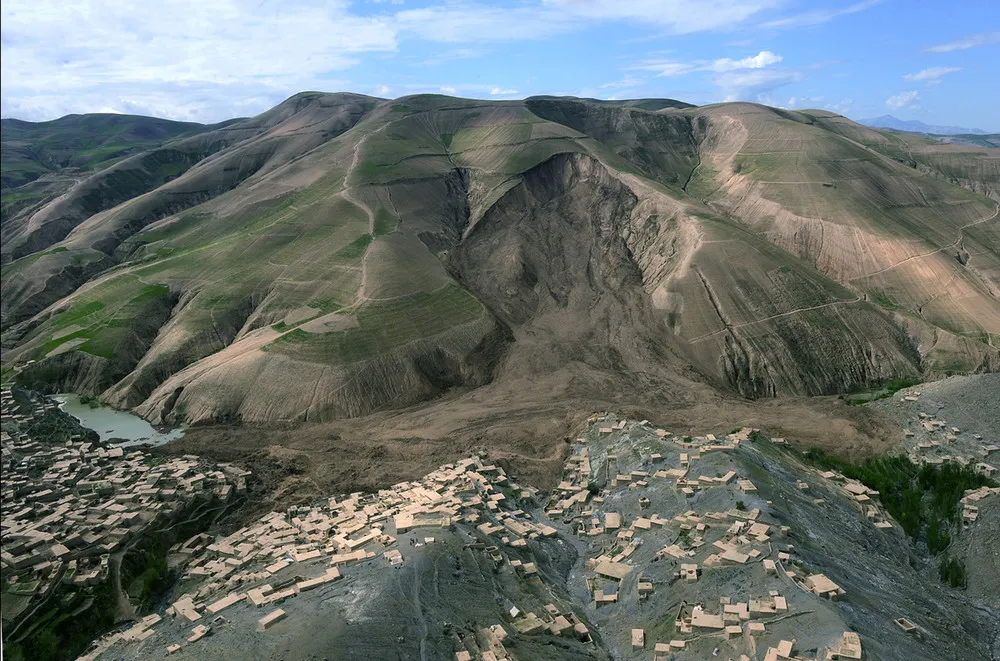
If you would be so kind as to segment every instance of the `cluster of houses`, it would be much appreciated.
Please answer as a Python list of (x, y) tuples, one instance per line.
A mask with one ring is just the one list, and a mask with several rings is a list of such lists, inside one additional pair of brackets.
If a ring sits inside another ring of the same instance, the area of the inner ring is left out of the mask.
[[(731, 469), (709, 474), (711, 470), (695, 468), (708, 453), (732, 451), (750, 439), (753, 429), (743, 428), (720, 438), (710, 434), (696, 437), (674, 435), (665, 430), (649, 428), (648, 421), (633, 423), (597, 414), (589, 422), (597, 428), (597, 439), (611, 439), (613, 434), (637, 427), (652, 431), (660, 442), (654, 449), (644, 448), (637, 462), (632, 444), (623, 445), (630, 455), (628, 462), (619, 458), (610, 445), (606, 449), (582, 437), (576, 441), (565, 464), (562, 480), (553, 491), (545, 514), (568, 523), (577, 535), (589, 541), (596, 554), (586, 561), (594, 608), (616, 607), (626, 578), (637, 573), (637, 580), (627, 582), (640, 602), (651, 595), (657, 586), (632, 559), (643, 542), (659, 530), (669, 531), (673, 540), (660, 548), (652, 559), (674, 563), (673, 580), (694, 583), (713, 568), (742, 567), (748, 572), (759, 563), (765, 576), (779, 577), (819, 597), (836, 599), (845, 591), (823, 574), (800, 574), (782, 564), (792, 560), (793, 546), (782, 542), (789, 528), (762, 521), (760, 508), (734, 507), (721, 512), (690, 509), (668, 518), (653, 510), (646, 489), (664, 483), (689, 500), (696, 493), (722, 487), (738, 498), (758, 492), (752, 481)], [(683, 603), (674, 621), (679, 638), (649, 642), (646, 629), (631, 628), (631, 644), (633, 653), (652, 648), (654, 659), (664, 660), (684, 652), (696, 638), (718, 636), (726, 640), (747, 639), (749, 649), (756, 649), (755, 640), (767, 631), (766, 620), (788, 616), (789, 603), (779, 590), (772, 589), (740, 602), (730, 596), (719, 597), (718, 605)], [(828, 647), (826, 659), (861, 659), (861, 642), (856, 633), (848, 632)], [(830, 474), (829, 478), (838, 479), (853, 501), (876, 508), (869, 516), (878, 526), (886, 520), (876, 503), (877, 494), (863, 487), (854, 494), (855, 482)], [(794, 641), (783, 641), (776, 647), (767, 649), (765, 659), (800, 659), (792, 653)], [(639, 506), (626, 508), (639, 514), (629, 519), (617, 508), (625, 497)], [(806, 491), (810, 485), (799, 481), (796, 488)], [(622, 467), (626, 464), (639, 467), (633, 471)]]
[[(905, 430), (904, 434), (908, 442), (908, 456), (913, 463), (939, 465), (947, 461), (952, 461), (964, 466), (973, 466), (975, 470), (991, 478), (998, 477), (998, 468), (987, 461), (992, 453), (1000, 452), (1000, 445), (995, 441), (985, 443), (981, 434), (964, 432), (958, 427), (952, 426), (945, 420), (924, 412), (918, 412), (916, 421), (921, 440), (917, 440), (917, 434), (910, 429)], [(919, 400), (920, 392), (914, 392), (900, 399), (901, 402), (915, 402)]]
[[(172, 564), (181, 568), (181, 582), (171, 605), (101, 639), (84, 659), (94, 659), (117, 644), (141, 644), (163, 656), (196, 646), (236, 609), (252, 612), (250, 629), (265, 637), (294, 617), (293, 599), (341, 580), (363, 563), (397, 567), (456, 525), (479, 536), (477, 547), (497, 566), (532, 584), (536, 596), (548, 590), (551, 597), (530, 605), (509, 603), (504, 621), (482, 627), (455, 652), (456, 661), (501, 661), (514, 659), (505, 646), (508, 637), (544, 633), (592, 643), (587, 621), (552, 594), (534, 563), (513, 557), (531, 542), (569, 531), (587, 544), (586, 578), (594, 613), (615, 612), (626, 600), (643, 602), (665, 585), (637, 557), (669, 566), (667, 583), (697, 583), (719, 568), (740, 568), (760, 591), (746, 598), (720, 595), (716, 602), (682, 603), (674, 618), (675, 633), (666, 640), (630, 625), (620, 633), (628, 646), (661, 661), (686, 652), (705, 636), (746, 646), (741, 659), (757, 658), (757, 641), (775, 637), (771, 624), (793, 614), (781, 585), (825, 599), (840, 599), (846, 592), (825, 574), (809, 572), (788, 542), (789, 528), (770, 521), (759, 507), (746, 507), (743, 497), (764, 507), (753, 481), (733, 468), (709, 469), (704, 459), (733, 451), (750, 440), (755, 430), (746, 427), (725, 435), (683, 436), (604, 414), (593, 415), (589, 433), (572, 444), (562, 479), (539, 512), (537, 489), (522, 486), (482, 455), (442, 466), (423, 478), (371, 493), (358, 492), (269, 513), (226, 536), (198, 534), (171, 548)], [(210, 465), (192, 456), (154, 460), (143, 452), (76, 440), (48, 445), (3, 431), (2, 569), (7, 591), (42, 598), (59, 585), (92, 586), (108, 578), (110, 556), (160, 515), (174, 513), (200, 495), (224, 500), (245, 489), (248, 472), (228, 464)], [(761, 650), (765, 661), (862, 659), (861, 639), (852, 631), (805, 656), (796, 653), (794, 638)], [(892, 527), (875, 491), (832, 470), (818, 475), (832, 484), (877, 528)], [(665, 488), (687, 509), (664, 517), (651, 502), (652, 488)], [(985, 488), (965, 493), (963, 521), (976, 521), (979, 500), (1000, 490)], [(622, 432), (642, 427), (656, 443), (634, 446)], [(657, 532), (661, 541), (647, 553), (637, 553)], [(731, 503), (715, 509), (695, 506), (700, 502)], [(808, 494), (811, 486), (799, 480), (794, 488)], [(6, 419), (10, 394), (5, 390), (3, 404)], [(41, 401), (37, 415), (47, 413)]]
[[(852, 478), (848, 478), (837, 471), (828, 470), (820, 473), (820, 477), (835, 483), (853, 506), (870, 520), (875, 527), (886, 529), (893, 527), (879, 499), (879, 492)], [(799, 488), (808, 488), (807, 484), (799, 482)], [(822, 504), (823, 499), (815, 499), (813, 503)]]
[(11, 389), (5, 387), (0, 390), (0, 416), (4, 422), (9, 422), (17, 424), (26, 424), (44, 417), (49, 413), (59, 410), (59, 403), (52, 399), (32, 392), (25, 392), (25, 396), (28, 400), (27, 409), (16, 401)]
[[(5, 612), (11, 619), (62, 587), (67, 590), (65, 597), (82, 596), (82, 592), (107, 580), (110, 556), (160, 516), (173, 514), (199, 496), (213, 496), (224, 500), (245, 487), (245, 472), (230, 466), (212, 466), (190, 456), (158, 461), (143, 452), (78, 440), (61, 443), (42, 443), (17, 430), (48, 412), (45, 405), (37, 403), (30, 413), (17, 412), (18, 427), (8, 426), (0, 433), (3, 472), (0, 529), (0, 560), (5, 592), (18, 596), (18, 613)], [(10, 398), (9, 391), (4, 391), (5, 418)]]
[(977, 521), (979, 514), (979, 506), (975, 504), (987, 497), (993, 495), (1000, 495), (1000, 487), (988, 487), (984, 486), (977, 489), (972, 489), (965, 491), (960, 501), (963, 507), (962, 516), (962, 521), (964, 526), (969, 526)]
[[(188, 588), (176, 598), (163, 615), (138, 622), (131, 629), (107, 637), (91, 655), (90, 659), (116, 642), (143, 641), (155, 635), (161, 622), (183, 620), (191, 627), (182, 639), (152, 641), (172, 654), (210, 635), (215, 622), (231, 608), (261, 609), (255, 631), (263, 633), (288, 620), (287, 601), (340, 579), (358, 563), (373, 561), (390, 567), (407, 562), (410, 545), (417, 548), (436, 543), (435, 536), (459, 523), (493, 543), (481, 544), (484, 553), (497, 565), (506, 564), (520, 579), (544, 586), (533, 563), (507, 558), (502, 547), (524, 548), (529, 540), (555, 536), (557, 529), (535, 519), (517, 503), (535, 500), (538, 491), (512, 481), (503, 469), (477, 456), (444, 466), (415, 482), (405, 482), (374, 493), (357, 493), (266, 514), (253, 523), (219, 539), (201, 533), (170, 550), (186, 557), (181, 585)], [(590, 642), (589, 628), (571, 611), (550, 603), (534, 612), (523, 612), (513, 604), (507, 621), (483, 629), (471, 649), (458, 651), (456, 657), (494, 661), (511, 658), (502, 645), (510, 628), (523, 635), (544, 632)], [(410, 543), (400, 543), (403, 535)]]

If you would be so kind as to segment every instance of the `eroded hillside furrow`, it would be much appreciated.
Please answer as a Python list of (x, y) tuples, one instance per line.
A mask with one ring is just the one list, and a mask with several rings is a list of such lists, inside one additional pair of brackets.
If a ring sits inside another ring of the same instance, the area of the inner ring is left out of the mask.
[[(168, 322), (164, 324), (142, 358), (130, 373), (102, 394), (102, 399), (115, 407), (129, 409), (141, 404), (162, 384), (174, 375), (200, 360), (227, 348), (236, 340), (267, 294), (255, 293), (235, 301), (211, 303), (208, 319), (204, 319), (205, 304), (199, 300), (200, 292), (183, 297), (174, 310)], [(190, 317), (199, 321), (190, 325)]]
[(697, 124), (703, 120), (672, 110), (654, 112), (624, 105), (600, 105), (587, 102), (539, 97), (527, 100), (526, 105), (537, 116), (561, 124), (602, 143), (648, 178), (676, 187), (689, 180), (698, 163)]

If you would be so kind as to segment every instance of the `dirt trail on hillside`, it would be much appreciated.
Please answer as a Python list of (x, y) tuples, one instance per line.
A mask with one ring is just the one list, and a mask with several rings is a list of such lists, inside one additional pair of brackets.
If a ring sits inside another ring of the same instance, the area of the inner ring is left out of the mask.
[(691, 339), (689, 343), (696, 343), (725, 332), (734, 329), (761, 323), (807, 311), (828, 308), (833, 306), (856, 303), (862, 300), (860, 296), (852, 300), (842, 300), (815, 306), (800, 308), (768, 317), (738, 324), (729, 325), (725, 328)]
[(945, 251), (957, 248), (963, 240), (966, 228), (981, 224), (997, 218), (1000, 213), (1000, 204), (997, 204), (995, 211), (991, 216), (966, 224), (959, 228), (960, 231), (959, 236), (952, 244), (924, 253), (908, 257), (896, 263), (873, 272), (848, 279), (852, 281), (867, 278), (886, 272), (913, 260), (920, 259)]
[[(350, 185), (349, 181), (358, 164), (362, 147), (369, 138), (385, 130), (393, 122), (387, 122), (373, 132), (362, 137), (355, 146), (352, 161), (344, 177), (343, 183), (344, 189), (339, 193), (344, 199), (358, 207), (367, 215), (369, 222), (368, 234), (374, 238), (375, 230), (375, 214), (369, 205), (352, 194), (355, 187)], [(356, 308), (368, 300), (366, 293), (368, 272), (367, 263), (374, 239), (366, 248), (361, 261), (361, 279), (355, 301), (347, 309)]]

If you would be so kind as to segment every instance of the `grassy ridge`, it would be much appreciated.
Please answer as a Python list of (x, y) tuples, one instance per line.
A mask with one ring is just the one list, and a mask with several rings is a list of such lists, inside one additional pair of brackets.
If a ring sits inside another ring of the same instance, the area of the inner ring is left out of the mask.
[(95, 114), (91, 115), (71, 115), (53, 121), (36, 123), (7, 119), (3, 120), (2, 187), (5, 191), (32, 181), (45, 173), (67, 167), (74, 167), (93, 170), (105, 167), (126, 156), (158, 145), (173, 138), (194, 135), (209, 128), (200, 124), (128, 115)]

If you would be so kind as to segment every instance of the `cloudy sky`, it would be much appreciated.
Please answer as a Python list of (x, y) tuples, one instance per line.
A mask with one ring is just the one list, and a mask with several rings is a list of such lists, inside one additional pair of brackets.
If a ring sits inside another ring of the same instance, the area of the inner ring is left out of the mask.
[(42, 120), (82, 112), (124, 112), (203, 122), (256, 114), (302, 90), (351, 91), (392, 98), (425, 91), (496, 100), (551, 93), (604, 98), (671, 97), (697, 104), (734, 100), (756, 101), (788, 108), (825, 108), (856, 118), (890, 114), (906, 119), (1000, 131), (1000, 93), (996, 63), (1000, 61), (1000, 1), (991, 0), (430, 0), (132, 0), (3, 0), (0, 24), (2, 117)]

